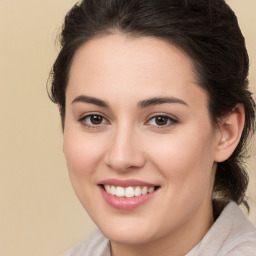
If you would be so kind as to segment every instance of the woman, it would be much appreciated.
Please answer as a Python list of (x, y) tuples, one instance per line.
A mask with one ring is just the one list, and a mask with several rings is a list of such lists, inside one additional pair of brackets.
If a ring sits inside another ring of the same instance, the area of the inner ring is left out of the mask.
[(59, 106), (64, 132), (64, 151), (72, 185), (80, 201), (99, 229), (87, 239), (68, 251), (65, 255), (148, 255), (256, 255), (256, 229), (245, 217), (237, 205), (246, 204), (245, 195), (248, 179), (243, 163), (244, 151), (255, 124), (255, 104), (248, 89), (248, 58), (243, 37), (234, 14), (223, 0), (159, 0), (84, 0), (67, 14), (63, 28), (61, 42), (62, 48), (53, 68), (51, 95), (53, 101)]

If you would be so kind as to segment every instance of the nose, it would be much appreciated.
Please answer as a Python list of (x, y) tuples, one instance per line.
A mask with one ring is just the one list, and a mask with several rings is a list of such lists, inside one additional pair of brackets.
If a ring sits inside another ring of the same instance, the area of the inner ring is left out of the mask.
[(138, 134), (133, 130), (126, 127), (119, 128), (111, 136), (110, 142), (107, 151), (105, 155), (105, 164), (112, 169), (119, 172), (123, 172), (134, 169), (138, 169), (144, 166), (146, 159), (144, 154), (139, 143), (140, 139)]

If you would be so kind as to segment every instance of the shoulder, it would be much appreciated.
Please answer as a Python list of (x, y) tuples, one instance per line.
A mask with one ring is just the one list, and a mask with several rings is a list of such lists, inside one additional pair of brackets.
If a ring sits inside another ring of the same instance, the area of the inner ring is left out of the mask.
[(191, 255), (202, 255), (213, 256), (217, 255), (224, 256), (241, 256), (245, 255), (252, 256), (256, 256), (256, 229), (254, 225), (247, 219), (243, 212), (237, 204), (233, 202), (231, 202), (224, 204), (220, 201), (214, 203), (217, 210), (220, 214), (211, 228), (207, 233), (200, 243), (191, 251)]
[(247, 256), (256, 255), (256, 229), (254, 225), (248, 220), (238, 205), (233, 202), (230, 202), (223, 213), (223, 222), (230, 222), (230, 232), (228, 236), (225, 244), (226, 248), (226, 255), (230, 255), (234, 256), (239, 255), (249, 255)]
[(97, 229), (86, 239), (82, 241), (70, 249), (61, 256), (89, 256), (93, 255), (98, 256), (110, 256), (110, 244), (108, 239)]

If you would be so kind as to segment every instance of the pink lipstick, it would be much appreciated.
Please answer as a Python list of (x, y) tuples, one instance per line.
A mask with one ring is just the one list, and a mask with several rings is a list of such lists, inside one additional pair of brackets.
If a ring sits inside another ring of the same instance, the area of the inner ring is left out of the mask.
[(147, 202), (149, 200), (155, 195), (160, 186), (142, 181), (130, 179), (131, 180), (125, 180), (109, 179), (100, 182), (99, 185), (102, 195), (106, 202), (111, 206), (118, 209), (125, 210), (131, 210), (136, 208)]

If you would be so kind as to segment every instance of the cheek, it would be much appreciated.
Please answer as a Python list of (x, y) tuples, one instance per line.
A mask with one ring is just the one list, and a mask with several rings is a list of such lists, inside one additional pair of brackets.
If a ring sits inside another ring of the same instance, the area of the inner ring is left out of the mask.
[(101, 159), (102, 145), (93, 142), (83, 134), (76, 131), (69, 130), (67, 129), (64, 134), (63, 149), (66, 159), (70, 180), (73, 188), (77, 196), (81, 203), (87, 211), (91, 212), (94, 208), (98, 209), (94, 205), (94, 200), (98, 195), (95, 190), (95, 183), (96, 185), (95, 176), (96, 170), (98, 169), (97, 167), (100, 163)]
[(64, 134), (64, 140), (63, 149), (66, 159), (70, 176), (76, 177), (80, 179), (86, 178), (86, 177), (91, 175), (95, 170), (100, 161), (103, 149), (103, 145), (98, 143), (91, 139), (76, 131), (66, 130)]
[(159, 141), (159, 143), (154, 142), (154, 147), (151, 153), (154, 163), (162, 173), (168, 182), (172, 183), (172, 189), (177, 191), (179, 190), (186, 191), (190, 189), (195, 191), (200, 185), (207, 183), (209, 184), (213, 165), (214, 153), (213, 135), (209, 132), (203, 134), (191, 132), (192, 128), (189, 132), (183, 132), (172, 137), (167, 140)]
[(213, 162), (212, 143), (204, 137), (189, 137), (178, 138), (178, 135), (174, 140), (169, 141), (168, 145), (163, 145), (157, 150), (155, 146), (155, 153), (154, 163), (161, 172), (162, 176), (164, 177), (165, 183), (163, 187), (167, 196), (167, 201), (170, 201), (167, 211), (171, 211), (174, 206), (177, 214), (173, 218), (177, 218), (177, 223), (179, 219), (184, 220), (193, 214), (202, 204), (202, 202), (210, 202), (212, 195), (212, 188), (214, 176), (212, 175), (213, 167)]

